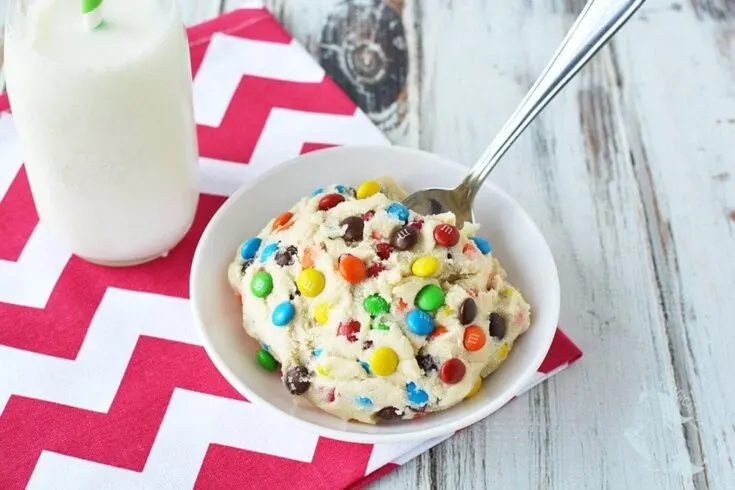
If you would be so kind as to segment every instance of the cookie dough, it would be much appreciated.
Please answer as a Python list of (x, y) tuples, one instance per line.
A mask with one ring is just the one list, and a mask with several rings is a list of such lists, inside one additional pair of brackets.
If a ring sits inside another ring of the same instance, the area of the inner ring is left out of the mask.
[(519, 291), (507, 282), (505, 272), (492, 254), (490, 243), (477, 235), (480, 225), (469, 223), (458, 225), (452, 213), (422, 217), (400, 204), (403, 193), (391, 180), (363, 182), (357, 189), (334, 185), (317, 190), (274, 219), (258, 235), (243, 242), (228, 270), (228, 280), (242, 300), (244, 329), (263, 346), (257, 358), (268, 371), (280, 366), (285, 389), (306, 398), (320, 408), (343, 419), (374, 423), (384, 420), (409, 419), (451, 407), (479, 390), (482, 381), (504, 361), (516, 340), (530, 326), (530, 308)]

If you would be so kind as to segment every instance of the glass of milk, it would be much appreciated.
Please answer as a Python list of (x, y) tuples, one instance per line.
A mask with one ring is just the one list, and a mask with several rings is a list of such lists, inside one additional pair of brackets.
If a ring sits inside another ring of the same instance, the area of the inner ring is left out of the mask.
[(82, 12), (81, 0), (11, 0), (6, 27), (5, 46), (5, 74), (13, 117), (18, 130), (33, 197), (42, 222), (77, 255), (89, 261), (105, 265), (134, 265), (162, 256), (175, 246), (191, 227), (198, 201), (197, 180), (198, 153), (192, 99), (190, 59), (186, 33), (173, 0), (105, 0), (94, 14), (102, 17), (96, 28)]

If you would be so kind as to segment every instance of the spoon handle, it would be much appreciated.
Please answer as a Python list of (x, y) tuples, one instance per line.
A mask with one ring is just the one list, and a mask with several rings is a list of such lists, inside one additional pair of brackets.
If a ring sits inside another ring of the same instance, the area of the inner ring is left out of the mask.
[(472, 168), (458, 188), (464, 191), (470, 203), (473, 200), (480, 186), (508, 149), (526, 128), (555, 96), (576, 74), (586, 63), (618, 30), (646, 0), (589, 0), (552, 58), (521, 103)]

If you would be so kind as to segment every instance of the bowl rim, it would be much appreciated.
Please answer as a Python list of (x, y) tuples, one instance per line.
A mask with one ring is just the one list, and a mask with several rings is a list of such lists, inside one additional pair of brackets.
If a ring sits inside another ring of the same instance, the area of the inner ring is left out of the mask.
[(192, 261), (189, 281), (190, 305), (199, 337), (206, 352), (217, 369), (230, 384), (249, 401), (260, 404), (273, 410), (275, 414), (286, 418), (303, 428), (319, 435), (347, 442), (366, 443), (391, 443), (424, 440), (448, 435), (477, 422), (494, 413), (520, 394), (543, 362), (549, 350), (558, 325), (561, 298), (558, 271), (553, 254), (543, 234), (531, 217), (520, 204), (496, 184), (487, 179), (483, 184), (492, 188), (497, 193), (513, 202), (525, 216), (532, 231), (538, 235), (540, 244), (545, 248), (551, 258), (554, 279), (549, 287), (550, 308), (555, 328), (550, 328), (545, 340), (543, 349), (539, 348), (537, 353), (503, 395), (469, 413), (438, 426), (416, 431), (381, 434), (330, 428), (302, 419), (290, 412), (283, 410), (255, 393), (232, 371), (217, 351), (208, 335), (204, 320), (197, 306), (199, 273), (203, 259), (202, 244), (207, 242), (217, 224), (244, 194), (274, 173), (283, 172), (307, 159), (314, 158), (326, 153), (385, 152), (427, 159), (466, 172), (468, 168), (448, 158), (422, 150), (393, 146), (363, 145), (350, 145), (323, 149), (298, 156), (259, 173), (229, 196), (210, 219), (198, 241)]

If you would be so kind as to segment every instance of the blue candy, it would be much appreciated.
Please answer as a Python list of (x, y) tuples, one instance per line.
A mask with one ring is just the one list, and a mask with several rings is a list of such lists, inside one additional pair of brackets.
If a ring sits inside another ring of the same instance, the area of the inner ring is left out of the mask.
[(322, 188), (317, 188), (319, 189), (315, 189), (312, 193), (312, 196), (316, 196), (324, 192), (324, 189)]
[(267, 344), (262, 344), (262, 348), (268, 352), (272, 351), (271, 350), (269, 345)]
[(368, 374), (372, 373), (371, 372), (369, 366), (369, 365), (367, 362), (360, 360), (359, 363), (366, 372)]
[(414, 309), (407, 314), (406, 323), (409, 330), (415, 334), (420, 335), (427, 335), (433, 332), (435, 327), (433, 318), (427, 313), (419, 309)]
[(319, 357), (322, 353), (323, 352), (323, 348), (322, 347), (318, 347), (314, 349), (313, 353), (315, 357)]
[(265, 263), (278, 249), (278, 244), (276, 243), (271, 243), (265, 247), (261, 253), (260, 258), (260, 262)]
[(345, 186), (341, 185), (336, 185), (335, 187), (338, 192), (342, 194), (347, 194), (348, 192), (347, 188)]
[(260, 238), (251, 238), (244, 242), (241, 248), (240, 253), (241, 257), (246, 260), (251, 259), (254, 257), (261, 245), (262, 241)]
[(362, 407), (369, 408), (373, 406), (373, 402), (370, 398), (366, 397), (357, 397), (355, 400), (356, 404)]
[(292, 303), (287, 301), (281, 303), (273, 310), (272, 317), (272, 321), (274, 325), (279, 326), (284, 326), (288, 324), (293, 318), (295, 313), (295, 309)]
[(395, 202), (386, 209), (387, 213), (392, 215), (396, 217), (403, 222), (407, 221), (409, 217), (409, 211), (407, 207), (399, 203)]
[(420, 388), (413, 382), (409, 382), (406, 386), (407, 394), (408, 399), (411, 404), (420, 406), (425, 404), (428, 402), (429, 398), (428, 394), (424, 390)]
[(473, 241), (482, 254), (486, 255), (492, 252), (492, 247), (490, 242), (483, 238), (479, 237), (471, 237)]

